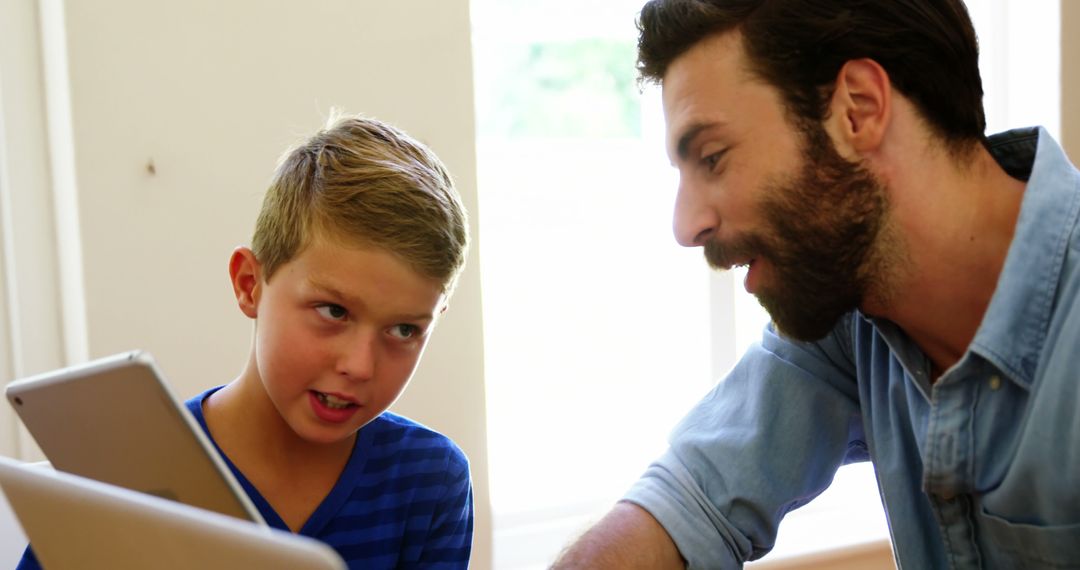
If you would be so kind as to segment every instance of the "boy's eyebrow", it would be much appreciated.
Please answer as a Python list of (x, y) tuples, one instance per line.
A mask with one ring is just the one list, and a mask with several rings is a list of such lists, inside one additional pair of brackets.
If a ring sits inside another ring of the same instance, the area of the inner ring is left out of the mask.
[[(314, 278), (308, 277), (308, 284), (322, 293), (337, 300), (350, 305), (359, 305), (366, 308), (366, 304), (359, 298), (352, 297), (327, 284), (321, 282)], [(430, 321), (434, 319), (433, 314), (425, 313), (420, 313), (412, 315), (400, 315), (399, 318), (409, 321)]]

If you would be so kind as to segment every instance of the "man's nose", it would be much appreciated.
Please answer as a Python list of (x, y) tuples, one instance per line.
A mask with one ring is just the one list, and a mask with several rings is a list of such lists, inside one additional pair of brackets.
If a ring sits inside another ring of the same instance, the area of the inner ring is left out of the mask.
[(718, 215), (708, 202), (706, 192), (701, 188), (690, 182), (684, 176), (680, 176), (674, 208), (673, 231), (677, 242), (684, 247), (691, 247), (702, 246), (717, 229), (720, 222)]

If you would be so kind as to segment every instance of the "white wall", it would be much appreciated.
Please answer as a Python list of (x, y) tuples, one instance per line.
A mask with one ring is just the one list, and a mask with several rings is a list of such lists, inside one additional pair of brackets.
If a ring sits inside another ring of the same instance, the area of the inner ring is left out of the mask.
[[(0, 372), (5, 380), (56, 368), (64, 363), (59, 306), (58, 269), (55, 257), (55, 232), (49, 168), (44, 89), (36, 4), (29, 0), (0, 0), (0, 246)], [(0, 404), (0, 453), (15, 455), (19, 446), (14, 412), (5, 404)]]
[[(181, 397), (234, 378), (246, 357), (252, 324), (235, 309), (225, 266), (233, 246), (248, 241), (261, 197), (281, 151), (322, 125), (331, 106), (388, 120), (429, 144), (449, 167), (475, 220), (476, 211), (473, 91), (468, 0), (323, 0), (313, 3), (198, 0), (165, 3), (136, 0), (2, 0), (3, 16), (40, 13), (49, 135), (40, 196), (59, 191), (57, 231), (46, 225), (33, 244), (53, 269), (61, 290), (47, 290), (53, 318), (63, 326), (49, 341), (63, 356), (58, 365), (136, 348), (152, 351)], [(477, 512), (474, 568), (491, 567), (478, 259), (475, 246), (456, 294), (411, 385), (394, 409), (445, 432), (461, 445), (472, 461)], [(32, 126), (8, 137), (9, 145), (24, 133), (44, 134)], [(0, 416), (0, 437), (10, 428), (10, 413)], [(33, 372), (11, 369), (14, 358), (1, 358), (9, 374)], [(9, 295), (8, 309), (17, 308), (23, 297)], [(3, 118), (20, 116), (20, 108), (4, 112)], [(13, 207), (15, 219), (30, 207)]]

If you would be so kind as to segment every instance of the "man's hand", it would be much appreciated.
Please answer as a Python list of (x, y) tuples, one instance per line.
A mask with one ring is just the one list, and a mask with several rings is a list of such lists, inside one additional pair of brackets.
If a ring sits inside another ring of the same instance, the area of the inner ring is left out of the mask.
[(674, 542), (655, 518), (645, 510), (631, 503), (620, 502), (599, 522), (565, 550), (552, 567), (553, 570), (600, 569), (624, 570), (643, 569), (685, 569), (685, 565)]

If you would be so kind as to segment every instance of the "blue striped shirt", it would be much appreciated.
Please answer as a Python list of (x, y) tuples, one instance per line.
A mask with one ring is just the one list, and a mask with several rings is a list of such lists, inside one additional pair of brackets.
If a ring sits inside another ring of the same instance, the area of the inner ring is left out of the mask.
[[(386, 568), (466, 569), (470, 557), (473, 523), (471, 482), (468, 462), (463, 452), (446, 436), (401, 416), (385, 412), (359, 430), (353, 452), (338, 481), (297, 534), (315, 538), (332, 546), (351, 568), (370, 570)], [(288, 530), (287, 526), (271, 506), (218, 447), (229, 467), (268, 524), (273, 527)], [(202, 401), (219, 388), (213, 388), (187, 401), (187, 406), (212, 441), (202, 410)]]

